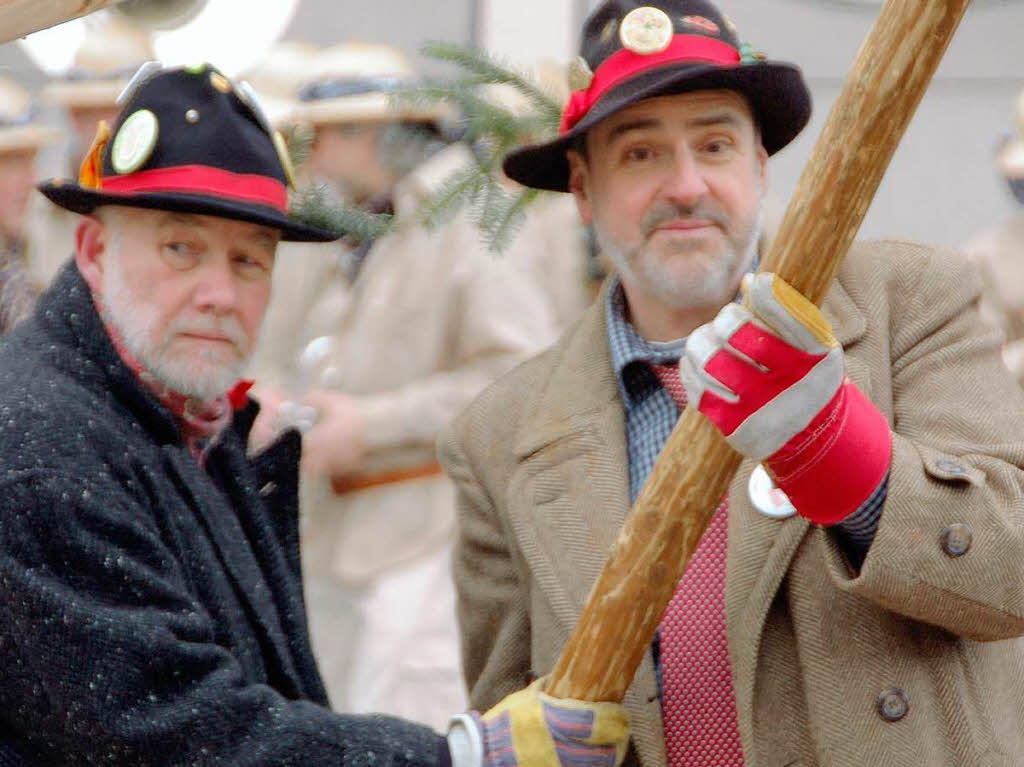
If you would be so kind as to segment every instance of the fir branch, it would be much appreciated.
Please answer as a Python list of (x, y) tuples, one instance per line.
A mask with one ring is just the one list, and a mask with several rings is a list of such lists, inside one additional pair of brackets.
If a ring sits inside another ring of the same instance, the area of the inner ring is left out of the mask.
[(296, 169), (306, 164), (311, 159), (315, 132), (312, 126), (304, 123), (300, 123), (287, 126), (281, 130), (291, 161)]
[(426, 43), (421, 50), (424, 56), (453, 64), (476, 77), (479, 85), (488, 83), (510, 85), (527, 97), (534, 109), (557, 128), (561, 114), (561, 107), (553, 96), (532, 81), (529, 77), (498, 57), (476, 47), (436, 41)]
[(456, 171), (437, 187), (438, 188), (421, 202), (417, 214), (420, 221), (427, 229), (434, 229), (450, 221), (462, 207), (471, 207), (478, 202), (491, 174), (482, 171), (478, 164), (474, 163)]
[(331, 204), (326, 187), (319, 185), (309, 185), (294, 194), (291, 206), (291, 215), (298, 220), (309, 225), (332, 232), (339, 236), (351, 236), (361, 240), (378, 239), (392, 230), (394, 223), (394, 217), (388, 214), (372, 214), (351, 206)]
[(542, 194), (541, 190), (529, 188), (524, 188), (517, 195), (513, 196), (506, 194), (506, 201), (493, 209), (491, 216), (481, 219), (480, 228), (486, 245), (493, 252), (500, 254), (504, 252), (514, 239), (515, 234), (525, 221), (527, 208)]

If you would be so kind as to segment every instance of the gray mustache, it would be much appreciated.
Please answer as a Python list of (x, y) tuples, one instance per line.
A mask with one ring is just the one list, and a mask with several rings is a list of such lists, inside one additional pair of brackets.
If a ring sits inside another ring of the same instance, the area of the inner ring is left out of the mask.
[(708, 220), (723, 229), (728, 225), (729, 217), (722, 208), (712, 201), (702, 201), (693, 206), (685, 206), (664, 201), (655, 203), (645, 215), (642, 221), (642, 228), (645, 236), (649, 235), (662, 224), (669, 221), (692, 218)]

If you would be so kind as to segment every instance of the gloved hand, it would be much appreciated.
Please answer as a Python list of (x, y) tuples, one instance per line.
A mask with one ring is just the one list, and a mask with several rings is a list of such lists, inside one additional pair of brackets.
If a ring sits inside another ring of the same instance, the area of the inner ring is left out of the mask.
[(886, 419), (845, 375), (844, 356), (827, 320), (814, 305), (782, 279), (768, 272), (744, 277), (745, 305), (728, 304), (712, 322), (697, 329), (689, 338), (679, 372), (689, 399), (717, 426), (731, 446), (745, 456), (761, 461), (800, 514), (820, 524), (835, 524), (860, 507), (883, 481), (891, 463), (891, 433)]
[(484, 715), (473, 712), (453, 717), (448, 734), (448, 741), (454, 767), (618, 767), (625, 757), (629, 735), (628, 716), (621, 705), (613, 703), (590, 703), (581, 701), (555, 699), (542, 692), (544, 678), (507, 697)]

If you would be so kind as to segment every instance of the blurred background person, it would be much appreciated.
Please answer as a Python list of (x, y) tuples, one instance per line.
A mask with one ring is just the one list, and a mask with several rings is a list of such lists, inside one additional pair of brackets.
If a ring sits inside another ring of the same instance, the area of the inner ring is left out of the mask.
[[(404, 54), (383, 44), (347, 43), (324, 50), (300, 93), (295, 118), (314, 128), (308, 172), (337, 201), (370, 213), (395, 213), (394, 227), (381, 237), (347, 238), (348, 251), (308, 304), (291, 307), (301, 332), (274, 353), (280, 368), (268, 378), (284, 383), (279, 392), (262, 385), (259, 432), (264, 440), (283, 424), (296, 398), (316, 412), (303, 440), (303, 564), (312, 587), (307, 593), (313, 645), (325, 669), (325, 680), (335, 708), (358, 712), (385, 711), (444, 727), (444, 712), (465, 706), (449, 561), (454, 528), (454, 490), (435, 459), (434, 443), (439, 430), (489, 382), (555, 338), (555, 327), (546, 296), (507, 260), (487, 253), (466, 210), (428, 231), (416, 217), (422, 200), (473, 159), (466, 144), (446, 142), (442, 124), (449, 111), (438, 105), (401, 105), (390, 100), (389, 92), (416, 76)], [(339, 600), (353, 600), (359, 621), (354, 649), (335, 642), (330, 620)], [(306, 268), (297, 260), (280, 262), (281, 270)], [(267, 369), (265, 350), (259, 350), (256, 371)], [(346, 668), (340, 657), (359, 658)]]
[(996, 165), (1018, 205), (1014, 213), (998, 225), (975, 236), (963, 248), (980, 267), (985, 285), (981, 308), (987, 319), (1002, 329), (1006, 335), (1003, 351), (1004, 362), (1024, 386), (1024, 89), (1016, 100), (1016, 133), (1003, 142), (996, 152)]
[[(253, 446), (259, 449), (275, 436), (277, 426), (269, 415), (276, 412), (288, 390), (295, 394), (297, 367), (301, 351), (311, 339), (306, 330), (309, 308), (316, 302), (326, 302), (340, 312), (348, 300), (349, 289), (344, 270), (350, 249), (338, 241), (322, 243), (285, 242), (278, 246), (279, 257), (272, 278), (271, 298), (248, 373), (256, 383), (253, 392), (266, 414), (259, 423)], [(296, 125), (294, 118), (300, 88), (310, 80), (320, 47), (297, 41), (284, 41), (274, 46), (258, 64), (243, 75), (253, 87), (270, 123), (291, 139), (296, 155), (296, 181), (299, 186), (311, 183), (308, 165), (298, 154), (308, 153), (312, 125)], [(318, 608), (310, 616), (317, 657), (323, 678), (329, 682), (332, 705), (341, 710), (347, 693), (344, 685), (354, 661), (355, 643), (360, 622), (358, 606), (352, 594), (320, 569), (308, 569), (303, 582), (307, 603)]]
[[(526, 208), (523, 223), (511, 236), (505, 257), (545, 294), (559, 333), (566, 328), (580, 315), (596, 294), (607, 269), (599, 257), (592, 237), (580, 221), (574, 203), (564, 195), (542, 194)], [(525, 76), (561, 107), (569, 97), (565, 68), (552, 60), (542, 60), (525, 69)], [(520, 120), (535, 113), (532, 103), (519, 89), (509, 84), (484, 86), (484, 99), (498, 108)], [(505, 176), (499, 167), (500, 182), (512, 194), (517, 194), (525, 188)], [(541, 139), (539, 135), (522, 134), (519, 138), (520, 143), (527, 144)]]
[(25, 258), (28, 247), (26, 223), (28, 219), (30, 202), (35, 195), (37, 153), (40, 149), (58, 138), (57, 132), (41, 123), (37, 118), (33, 100), (28, 92), (12, 80), (0, 76), (0, 336), (30, 312), (37, 291), (29, 278)]
[[(90, 148), (101, 120), (111, 125), (118, 112), (117, 97), (142, 64), (155, 58), (150, 33), (116, 15), (100, 16), (98, 23), (86, 26), (87, 34), (75, 53), (72, 67), (65, 76), (48, 84), (42, 91), (43, 100), (63, 110), (69, 127), (64, 162), (56, 174), (76, 179), (82, 161)], [(79, 220), (77, 214), (49, 204), (40, 195), (34, 195), (29, 219), (30, 247), (27, 257), (31, 279), (38, 289), (44, 288), (71, 254), (74, 244), (74, 232)]]

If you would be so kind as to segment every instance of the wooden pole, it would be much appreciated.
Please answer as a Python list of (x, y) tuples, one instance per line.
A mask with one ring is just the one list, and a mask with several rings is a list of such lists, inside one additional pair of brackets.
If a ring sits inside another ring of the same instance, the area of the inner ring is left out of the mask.
[[(815, 303), (821, 303), (871, 202), (887, 166), (970, 0), (888, 0), (860, 51), (799, 182), (780, 229), (761, 268), (778, 274)], [(741, 460), (715, 429), (696, 409), (688, 407), (671, 435), (624, 526), (573, 633), (551, 675), (549, 691), (558, 697), (600, 701), (621, 701), (687, 565)]]
[(40, 30), (86, 15), (102, 8), (114, 5), (121, 0), (0, 0), (0, 44), (4, 43)]

